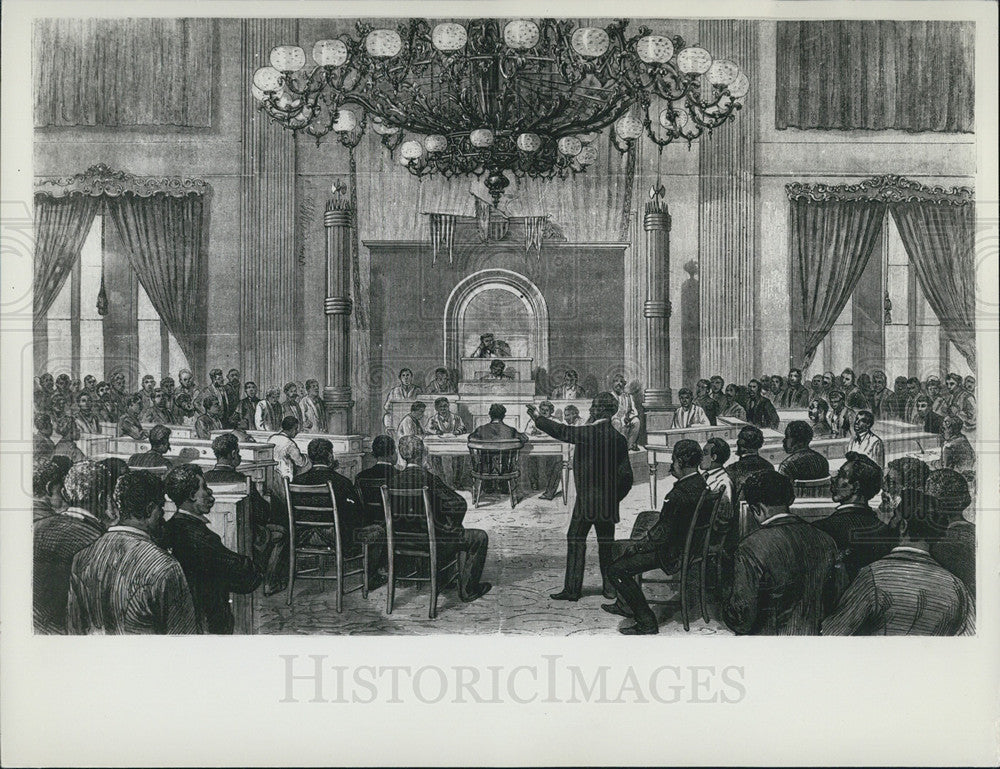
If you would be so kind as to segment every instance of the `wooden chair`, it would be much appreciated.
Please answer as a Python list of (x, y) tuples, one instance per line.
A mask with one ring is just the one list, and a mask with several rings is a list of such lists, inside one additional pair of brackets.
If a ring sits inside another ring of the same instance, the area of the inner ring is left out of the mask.
[[(287, 478), (283, 478), (289, 525), (289, 571), (287, 605), (292, 605), (294, 584), (296, 579), (336, 580), (336, 612), (342, 613), (344, 594), (360, 589), (364, 598), (368, 597), (368, 576), (367, 549), (361, 555), (344, 557), (340, 519), (332, 484), (304, 485), (290, 483)], [(299, 530), (330, 529), (334, 530), (334, 545), (300, 545), (297, 541)], [(317, 558), (317, 565), (297, 572), (297, 561), (300, 556)], [(345, 591), (343, 585), (344, 577), (362, 574), (362, 580), (360, 585)], [(335, 558), (335, 575), (323, 574), (323, 558)], [(301, 520), (298, 516), (303, 513), (326, 514), (311, 516), (311, 520)], [(345, 566), (352, 569), (345, 572)], [(360, 567), (354, 568), (360, 562)]]
[[(687, 579), (688, 573), (692, 566), (699, 565), (699, 600), (701, 612), (704, 620), (709, 621), (705, 596), (707, 589), (707, 566), (709, 561), (721, 555), (721, 542), (725, 533), (717, 525), (717, 519), (723, 503), (724, 488), (714, 491), (707, 489), (701, 495), (687, 532), (680, 568), (677, 574), (666, 579), (644, 579), (642, 575), (637, 575), (637, 580), (641, 586), (643, 582), (655, 584), (679, 584), (680, 600), (683, 625), (686, 632), (690, 630)], [(650, 601), (650, 603), (675, 603), (675, 601)]]
[(820, 478), (822, 479), (808, 480), (804, 480), (792, 479), (793, 487), (796, 499), (809, 498), (829, 498), (831, 493), (831, 477)]
[(468, 447), (471, 458), (473, 483), (473, 499), (474, 507), (478, 507), (484, 480), (492, 481), (507, 482), (512, 510), (516, 504), (516, 482), (520, 476), (519, 462), (522, 445), (520, 441), (513, 439), (485, 441), (469, 440)]
[[(395, 587), (397, 582), (430, 582), (430, 596), (429, 619), (435, 619), (437, 615), (437, 602), (440, 589), (458, 581), (466, 553), (458, 549), (447, 562), (441, 563), (439, 557), (439, 544), (433, 521), (429, 487), (418, 489), (390, 489), (384, 484), (381, 488), (387, 545), (388, 576), (386, 600), (386, 614), (391, 614), (394, 607)], [(396, 531), (393, 521), (392, 504), (395, 499), (399, 505), (422, 505), (424, 513), (424, 529), (418, 532)], [(396, 559), (400, 556), (416, 559), (417, 563), (411, 573), (401, 576), (396, 573)], [(454, 574), (439, 585), (439, 573), (454, 566)], [(429, 576), (421, 576), (419, 567), (422, 562), (427, 562)]]

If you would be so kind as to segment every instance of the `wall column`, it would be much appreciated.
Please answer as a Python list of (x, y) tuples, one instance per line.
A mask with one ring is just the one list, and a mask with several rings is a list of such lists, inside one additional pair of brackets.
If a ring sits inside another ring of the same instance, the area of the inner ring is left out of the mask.
[(644, 229), (646, 233), (646, 254), (647, 298), (644, 305), (644, 316), (646, 320), (646, 388), (644, 392), (644, 405), (647, 412), (664, 409), (671, 404), (669, 319), (671, 314), (671, 303), (669, 299), (669, 234), (671, 222), (666, 204), (657, 199), (647, 204), (644, 220)]
[[(755, 208), (754, 189), (756, 116), (754, 105), (759, 95), (752, 92), (735, 118), (699, 140), (699, 238), (701, 373), (704, 378), (718, 374), (727, 382), (745, 383), (752, 377), (756, 342)], [(725, 19), (699, 22), (700, 43), (717, 59), (729, 59), (737, 63), (754, 84), (757, 53), (755, 22)], [(685, 386), (693, 389), (696, 382), (683, 382)]]
[(329, 202), (324, 217), (326, 236), (326, 295), (325, 302), (327, 351), (326, 370), (326, 384), (323, 395), (328, 415), (328, 432), (335, 434), (351, 434), (352, 395), (350, 363), (351, 359), (350, 316), (352, 311), (351, 290), (351, 232), (352, 212), (348, 203), (333, 197)]

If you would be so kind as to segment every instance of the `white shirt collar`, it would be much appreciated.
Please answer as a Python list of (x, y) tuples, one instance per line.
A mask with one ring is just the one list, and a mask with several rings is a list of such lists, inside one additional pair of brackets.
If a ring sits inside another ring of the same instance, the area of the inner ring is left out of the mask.
[(61, 512), (61, 514), (80, 520), (89, 519), (98, 522), (100, 522), (99, 518), (89, 511), (79, 507), (71, 506)]
[(183, 515), (188, 517), (202, 522), (207, 525), (209, 523), (209, 519), (205, 516), (200, 514), (185, 510), (181, 509), (177, 509), (174, 515)]
[(900, 545), (893, 548), (892, 552), (907, 552), (918, 553), (924, 555), (929, 555), (929, 551), (917, 547)]
[(150, 535), (144, 530), (129, 526), (123, 525), (113, 525), (108, 528), (108, 532), (119, 532), (137, 535), (151, 541)]
[(775, 521), (784, 518), (788, 518), (793, 517), (791, 513), (783, 513), (772, 516), (760, 524), (761, 526), (765, 526), (770, 524)]

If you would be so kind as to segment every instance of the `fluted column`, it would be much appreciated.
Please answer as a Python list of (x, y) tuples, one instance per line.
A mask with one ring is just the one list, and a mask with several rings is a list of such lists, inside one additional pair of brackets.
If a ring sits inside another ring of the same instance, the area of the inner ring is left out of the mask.
[(268, 64), (271, 47), (297, 41), (297, 21), (289, 19), (246, 19), (242, 21), (243, 103), (241, 131), (242, 158), (240, 208), (241, 285), (240, 319), (242, 368), (247, 379), (254, 379), (260, 388), (279, 387), (298, 378), (296, 349), (297, 309), (295, 299), (299, 268), (296, 257), (296, 153), (294, 135), (261, 113), (250, 92), (253, 73), (258, 68)]
[(646, 320), (646, 388), (644, 394), (644, 406), (647, 411), (665, 408), (671, 404), (669, 319), (671, 314), (671, 303), (669, 299), (669, 236), (671, 221), (666, 204), (657, 199), (647, 204), (644, 220), (644, 229), (646, 233), (646, 254), (647, 298), (644, 305), (644, 316)]
[[(754, 107), (756, 96), (752, 91), (734, 120), (715, 130), (709, 138), (699, 141), (699, 243), (701, 375), (706, 378), (719, 373), (727, 382), (745, 383), (752, 377), (756, 347), (755, 308), (756, 279), (754, 256), (755, 224), (754, 188), (756, 111)], [(737, 63), (754, 84), (757, 49), (754, 26), (757, 22), (725, 19), (701, 21), (699, 25), (700, 43), (718, 59), (729, 59)], [(695, 382), (684, 382), (693, 389)]]
[(347, 434), (351, 432), (351, 412), (352, 408), (350, 322), (352, 303), (350, 296), (351, 278), (351, 233), (352, 212), (347, 202), (335, 197), (328, 204), (324, 217), (326, 232), (326, 262), (327, 266), (325, 303), (327, 348), (326, 381), (324, 397), (328, 415), (328, 432), (335, 434)]

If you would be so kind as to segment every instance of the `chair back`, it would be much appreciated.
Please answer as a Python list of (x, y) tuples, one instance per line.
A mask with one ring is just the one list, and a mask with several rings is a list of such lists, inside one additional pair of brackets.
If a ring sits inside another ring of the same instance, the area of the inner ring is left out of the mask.
[(289, 533), (291, 548), (295, 548), (295, 534), (297, 528), (333, 528), (335, 533), (335, 541), (337, 552), (342, 552), (341, 529), (334, 491), (330, 481), (324, 484), (308, 485), (291, 483), (287, 478), (283, 478), (284, 489), (289, 522)]
[(831, 493), (831, 479), (830, 476), (813, 480), (804, 480), (792, 479), (793, 487), (796, 499), (807, 498), (829, 498)]
[[(429, 488), (425, 486), (419, 489), (391, 488), (383, 484), (380, 489), (386, 525), (387, 544), (390, 556), (400, 547), (407, 547), (407, 554), (430, 556), (432, 563), (436, 563), (437, 545)], [(423, 520), (425, 531), (398, 531), (393, 522), (393, 503), (402, 516), (413, 521), (418, 517), (411, 512), (416, 505), (422, 504), (424, 513)], [(426, 553), (409, 549), (426, 544)], [(400, 510), (401, 506), (407, 509)]]
[(715, 523), (715, 517), (721, 506), (721, 500), (725, 490), (721, 488), (715, 491), (707, 488), (702, 493), (688, 529), (683, 556), (683, 562), (685, 566), (690, 561), (692, 554), (701, 555)]
[(522, 446), (521, 441), (514, 439), (504, 439), (500, 440), (484, 441), (468, 440), (468, 448), (471, 459), (473, 476), (504, 479), (519, 476), (519, 459)]

